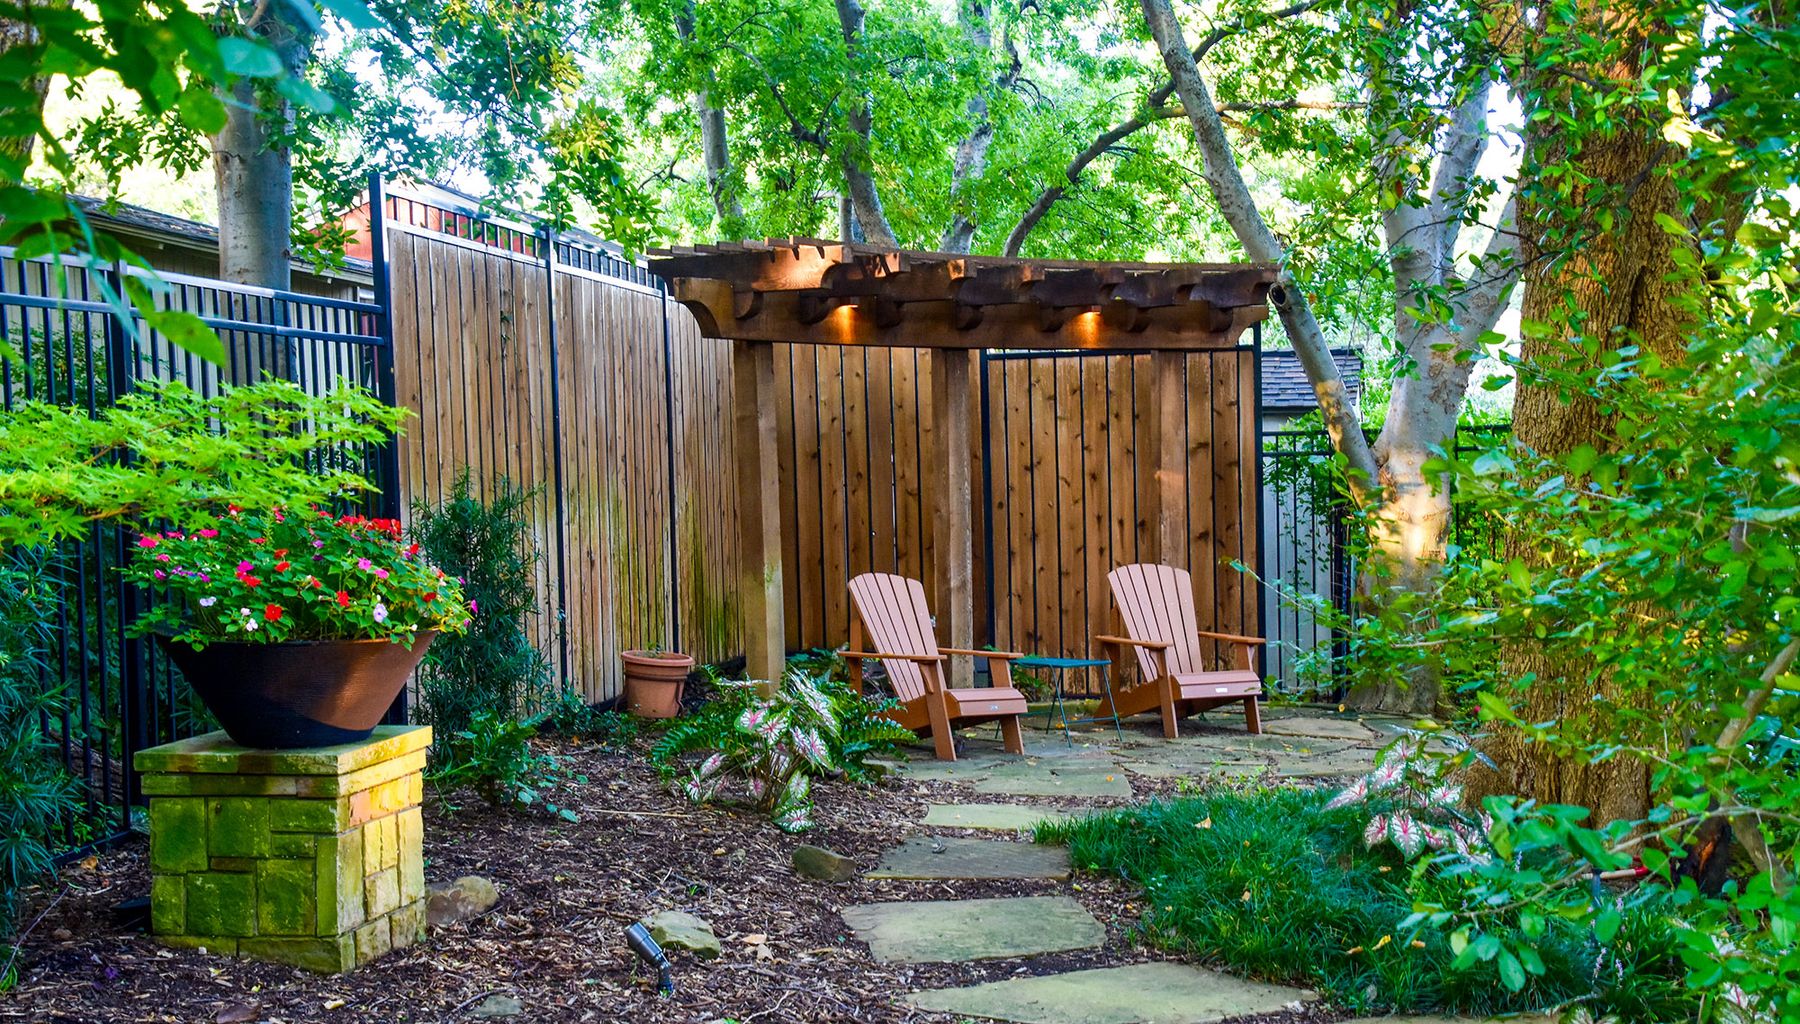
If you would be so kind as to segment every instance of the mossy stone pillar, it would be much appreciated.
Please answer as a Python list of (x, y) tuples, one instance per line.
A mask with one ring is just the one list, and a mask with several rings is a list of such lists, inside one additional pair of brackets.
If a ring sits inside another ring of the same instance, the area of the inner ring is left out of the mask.
[(152, 931), (159, 942), (290, 964), (322, 972), (343, 972), (421, 939), (425, 925), (425, 887), (423, 873), (422, 775), (432, 731), (427, 726), (383, 726), (362, 743), (294, 750), (261, 750), (242, 747), (216, 732), (138, 752), (134, 762), (150, 804)]

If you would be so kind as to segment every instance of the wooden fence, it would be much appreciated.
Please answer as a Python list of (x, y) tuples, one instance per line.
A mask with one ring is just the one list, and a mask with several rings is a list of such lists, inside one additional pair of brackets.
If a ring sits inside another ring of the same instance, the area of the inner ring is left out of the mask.
[[(440, 501), (466, 468), (476, 493), (489, 496), (502, 478), (531, 489), (532, 540), (542, 554), (533, 636), (560, 672), (597, 700), (619, 692), (618, 651), (635, 647), (674, 646), (710, 662), (743, 652), (734, 581), (736, 532), (729, 344), (702, 338), (692, 317), (643, 274), (579, 265), (575, 254), (516, 225), (497, 238), (411, 214), (388, 221), (386, 237), (399, 403), (419, 414), (399, 446), (405, 502)], [(1182, 437), (1188, 474), (1182, 507), (1158, 510), (1149, 455), (1157, 422), (1149, 356), (1024, 352), (988, 355), (971, 396), (971, 446), (977, 643), (1045, 654), (1086, 656), (1094, 634), (1111, 628), (1105, 572), (1130, 560), (1168, 560), (1193, 570), (1204, 626), (1257, 634), (1262, 606), (1233, 562), (1258, 565), (1256, 354), (1248, 347), (1188, 354), (1184, 361)], [(863, 571), (892, 571), (921, 578), (935, 594), (937, 478), (920, 456), (931, 449), (931, 362), (921, 350), (780, 344), (776, 347), (778, 455), (788, 650), (835, 646), (848, 639), (848, 578)], [(1182, 523), (1183, 549), (1161, 556), (1159, 526), (1167, 516)]]
[[(1240, 348), (1186, 355), (1182, 444), (1188, 468), (1185, 504), (1167, 512), (1182, 522), (1187, 547), (1166, 559), (1159, 551), (1152, 473), (1147, 468), (1155, 421), (1148, 355), (1006, 353), (983, 359), (986, 404), (972, 414), (971, 479), (980, 482), (973, 512), (977, 642), (1014, 650), (1074, 657), (1089, 656), (1092, 636), (1112, 629), (1106, 573), (1117, 565), (1140, 560), (1167, 561), (1193, 571), (1201, 615), (1209, 629), (1257, 633), (1261, 604), (1234, 562), (1254, 568), (1258, 558), (1256, 373), (1254, 349)], [(860, 572), (889, 571), (921, 578), (935, 594), (934, 474), (920, 464), (932, 433), (930, 361), (919, 350), (777, 345), (778, 427), (788, 649), (842, 645), (848, 634), (847, 580)], [(970, 401), (982, 406), (979, 387)]]

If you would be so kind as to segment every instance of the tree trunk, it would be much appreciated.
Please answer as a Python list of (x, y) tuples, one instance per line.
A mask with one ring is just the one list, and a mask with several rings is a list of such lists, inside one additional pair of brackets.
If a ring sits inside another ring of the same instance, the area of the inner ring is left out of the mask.
[[(746, 224), (736, 176), (732, 166), (724, 111), (711, 98), (712, 75), (709, 70), (702, 75), (704, 85), (692, 93), (691, 102), (700, 130), (702, 154), (708, 188), (722, 239), (738, 240), (745, 234)], [(690, 1), (675, 18), (677, 37), (691, 42), (695, 31), (694, 6)]]
[(291, 124), (292, 113), (286, 101), (274, 96), (263, 97), (255, 81), (239, 81), (222, 97), (227, 105), (227, 124), (211, 141), (218, 203), (220, 277), (226, 281), (285, 290), (291, 285), (292, 178), (291, 153), (285, 146), (270, 143), (269, 122)]
[[(1672, 302), (1685, 290), (1673, 257), (1679, 239), (1654, 222), (1659, 212), (1681, 218), (1675, 187), (1661, 170), (1673, 152), (1658, 137), (1652, 119), (1622, 103), (1613, 112), (1623, 121), (1610, 133), (1569, 134), (1553, 119), (1529, 121), (1533, 105), (1560, 108), (1575, 77), (1597, 79), (1629, 95), (1651, 54), (1646, 28), (1593, 1), (1581, 15), (1594, 31), (1627, 41), (1613, 63), (1515, 83), (1515, 91), (1527, 100), (1526, 174), (1543, 169), (1538, 181), (1521, 180), (1518, 218), (1526, 265), (1522, 319), (1553, 326), (1550, 331), (1526, 333), (1520, 355), (1526, 366), (1564, 364), (1584, 338), (1596, 346), (1583, 360), (1593, 368), (1602, 353), (1635, 342), (1673, 364), (1680, 362), (1687, 319)], [(1475, 789), (1591, 808), (1593, 824), (1643, 817), (1649, 807), (1649, 770), (1643, 762), (1625, 756), (1594, 764), (1530, 744), (1514, 730), (1496, 733), (1487, 750), (1497, 768), (1475, 780)], [(1564, 734), (1581, 740), (1594, 703), (1625, 700), (1615, 682), (1581, 658), (1548, 656), (1540, 645), (1519, 642), (1503, 652), (1503, 666), (1509, 678), (1533, 677), (1519, 714), (1529, 722), (1557, 721)], [(1586, 396), (1565, 394), (1526, 372), (1517, 383), (1512, 428), (1517, 443), (1547, 455), (1563, 455), (1584, 443), (1603, 451), (1614, 443), (1612, 418), (1600, 403)], [(1508, 537), (1508, 556), (1529, 562), (1542, 556), (1529, 534)], [(1602, 231), (1592, 214), (1612, 210), (1616, 219)]]
[[(852, 102), (845, 119), (852, 135), (849, 144), (838, 147), (838, 159), (857, 225), (865, 241), (875, 245), (897, 246), (896, 237), (886, 217), (873, 176), (869, 169), (872, 119), (871, 101), (867, 93), (859, 91)], [(865, 12), (858, 0), (835, 0), (847, 56), (854, 76)]]
[[(970, 253), (977, 225), (973, 213), (973, 204), (966, 192), (986, 171), (988, 152), (994, 137), (994, 127), (989, 116), (989, 100), (985, 86), (969, 98), (965, 111), (971, 121), (970, 131), (960, 142), (954, 156), (951, 199), (954, 212), (940, 244), (940, 251), (963, 254)], [(986, 54), (992, 49), (991, 14), (990, 0), (963, 0), (959, 5), (959, 21), (971, 46)], [(1019, 73), (1020, 63), (1015, 52), (1009, 68), (996, 76), (993, 86), (996, 90), (1010, 88)]]
[[(31, 163), (37, 135), (28, 133), (0, 137), (0, 156), (17, 163), (21, 179)], [(36, 43), (39, 35), (33, 24), (0, 18), (0, 55), (19, 45)], [(35, 75), (28, 79), (27, 86), (36, 97), (36, 116), (34, 123), (41, 124), (43, 107), (50, 82), (49, 75)], [(67, 7), (66, 0), (35, 4), (27, 0), (24, 6)]]

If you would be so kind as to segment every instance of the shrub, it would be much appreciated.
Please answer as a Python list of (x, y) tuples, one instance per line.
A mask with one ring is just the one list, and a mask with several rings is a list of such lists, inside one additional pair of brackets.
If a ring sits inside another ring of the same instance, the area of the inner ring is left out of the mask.
[(591, 704), (573, 687), (563, 687), (546, 705), (535, 718), (539, 730), (569, 737), (585, 737), (607, 746), (622, 746), (630, 744), (638, 736), (639, 720), (613, 710), (604, 710)]
[(691, 716), (675, 721), (652, 750), (651, 759), (671, 780), (679, 773), (681, 755), (704, 751), (711, 753), (680, 782), (678, 789), (698, 804), (725, 798), (742, 799), (769, 815), (783, 831), (798, 832), (812, 827), (812, 784), (814, 777), (841, 774), (856, 782), (868, 782), (874, 775), (866, 760), (912, 739), (912, 734), (881, 716), (893, 703), (866, 699), (829, 675), (813, 675), (791, 669), (773, 694), (765, 696), (758, 681), (715, 680), (716, 695)]
[[(479, 713), (511, 718), (531, 713), (542, 699), (551, 673), (548, 661), (533, 644), (524, 627), (525, 618), (536, 611), (535, 572), (539, 554), (530, 542), (530, 523), (525, 512), (532, 495), (501, 479), (488, 502), (472, 492), (467, 469), (460, 474), (448, 499), (439, 505), (415, 504), (412, 536), (428, 559), (462, 581), (463, 591), (478, 613), (466, 633), (434, 642), (419, 670), (420, 719), (433, 725), (441, 738), (470, 730)], [(451, 756), (451, 749), (440, 742), (437, 756)]]
[(457, 582), (419, 556), (419, 544), (402, 545), (398, 521), (318, 512), (249, 512), (233, 508), (227, 514), (186, 517), (187, 529), (146, 533), (136, 541), (126, 577), (164, 597), (132, 626), (138, 632), (160, 632), (198, 648), (217, 640), (275, 643), (291, 640), (384, 639), (411, 644), (420, 631), (435, 630), (447, 638), (465, 630), (472, 616)]
[(0, 934), (11, 934), (20, 890), (46, 875), (52, 867), (52, 831), (74, 808), (72, 782), (55, 760), (55, 750), (42, 731), (42, 716), (54, 716), (59, 709), (58, 692), (42, 683), (46, 675), (42, 658), (48, 641), (54, 603), (53, 582), (40, 552), (29, 550), (0, 551)]
[(469, 726), (440, 741), (443, 754), (427, 773), (428, 780), (446, 797), (468, 787), (490, 806), (526, 809), (539, 808), (570, 821), (580, 820), (576, 812), (543, 799), (543, 794), (563, 780), (562, 766), (555, 757), (536, 751), (530, 742), (538, 733), (536, 725), (508, 714), (480, 711), (473, 713)]
[(1579, 1000), (1593, 1013), (1640, 1021), (1686, 1019), (1696, 1008), (1679, 996), (1679, 967), (1669, 960), (1668, 928), (1651, 908), (1641, 908), (1608, 944), (1599, 944), (1588, 930), (1556, 918), (1537, 922), (1534, 946), (1545, 968), (1512, 993), (1502, 986), (1494, 958), (1460, 964), (1449, 940), (1433, 929), (1409, 926), (1415, 900), (1439, 896), (1441, 881), (1388, 843), (1366, 843), (1367, 808), (1327, 806), (1331, 794), (1295, 789), (1264, 789), (1184, 798), (1037, 827), (1038, 841), (1067, 844), (1078, 868), (1115, 874), (1144, 888), (1144, 929), (1149, 940), (1266, 980), (1311, 985), (1347, 1009), (1480, 1014), (1551, 1007)]

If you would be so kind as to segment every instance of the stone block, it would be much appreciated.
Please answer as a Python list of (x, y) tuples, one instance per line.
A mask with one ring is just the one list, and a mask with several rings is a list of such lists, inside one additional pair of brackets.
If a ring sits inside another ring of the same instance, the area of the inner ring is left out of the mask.
[(394, 949), (405, 948), (423, 939), (426, 931), (426, 905), (424, 900), (415, 900), (396, 909), (389, 917), (391, 944)]
[(285, 964), (321, 973), (340, 973), (352, 969), (358, 962), (356, 944), (352, 935), (298, 938), (279, 938), (259, 937), (240, 940), (238, 950), (242, 955)]
[(194, 936), (243, 937), (255, 935), (256, 918), (254, 876), (249, 874), (214, 872), (189, 873), (185, 879), (187, 933)]
[(209, 870), (217, 872), (230, 872), (247, 873), (254, 872), (259, 862), (257, 858), (245, 857), (226, 857), (214, 856), (209, 859)]
[(206, 870), (209, 865), (207, 845), (205, 800), (196, 798), (163, 798), (152, 801), (151, 810), (151, 865), (153, 873), (168, 874)]
[(269, 800), (250, 797), (214, 797), (207, 799), (208, 820), (208, 850), (212, 856), (254, 858), (268, 855)]
[(186, 932), (186, 895), (185, 874), (167, 874), (152, 876), (151, 899), (151, 919), (152, 933), (156, 935), (179, 935)]
[(276, 832), (302, 832), (311, 833), (334, 832), (345, 826), (338, 801), (327, 799), (290, 799), (269, 801), (269, 828)]
[(390, 913), (400, 905), (398, 872), (397, 868), (387, 868), (368, 875), (364, 883), (364, 893), (368, 916), (372, 918)]
[(132, 763), (138, 772), (149, 774), (194, 774), (343, 775), (429, 747), (432, 733), (429, 726), (378, 726), (369, 739), (335, 746), (281, 751), (247, 749), (232, 742), (223, 732), (214, 732), (137, 752)]
[(317, 840), (314, 835), (303, 833), (272, 832), (269, 838), (269, 848), (270, 856), (285, 859), (312, 858), (315, 854)]
[(313, 936), (316, 929), (315, 896), (317, 891), (315, 860), (284, 860), (269, 859), (260, 862), (257, 869), (257, 888), (258, 936)]
[(356, 960), (358, 964), (368, 963), (390, 951), (393, 947), (389, 919), (384, 917), (372, 921), (358, 928), (354, 934), (355, 940)]
[(318, 883), (317, 913), (319, 934), (325, 935), (349, 932), (367, 919), (364, 897), (363, 841), (360, 828), (336, 836), (318, 837), (315, 861)]
[(298, 791), (298, 780), (291, 776), (239, 775), (168, 775), (158, 774), (144, 776), (142, 790), (146, 795), (249, 796), (295, 795)]
[(328, 774), (307, 775), (298, 779), (298, 795), (305, 797), (338, 796), (362, 792), (422, 771), (426, 764), (427, 752), (422, 749), (385, 761), (374, 763), (344, 775)]
[(412, 903), (423, 900), (426, 890), (424, 871), (422, 810), (416, 806), (402, 811), (397, 815), (398, 861), (400, 896), (403, 903)]

